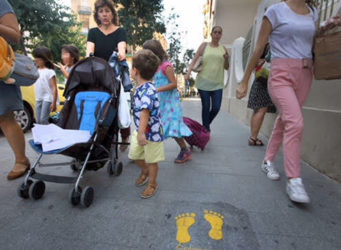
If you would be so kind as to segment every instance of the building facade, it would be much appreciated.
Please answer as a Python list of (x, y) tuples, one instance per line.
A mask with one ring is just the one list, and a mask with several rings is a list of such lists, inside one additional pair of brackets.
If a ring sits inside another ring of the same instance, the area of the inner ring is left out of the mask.
[(82, 33), (86, 35), (88, 32), (88, 30), (94, 27), (97, 25), (93, 17), (94, 6), (95, 0), (71, 0), (71, 8), (74, 14), (77, 16), (77, 20), (82, 23)]

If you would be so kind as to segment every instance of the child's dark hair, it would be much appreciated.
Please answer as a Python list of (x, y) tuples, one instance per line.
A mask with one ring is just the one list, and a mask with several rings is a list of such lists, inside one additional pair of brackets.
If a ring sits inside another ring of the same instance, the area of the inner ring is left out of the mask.
[(53, 58), (52, 53), (50, 49), (44, 46), (42, 46), (35, 49), (34, 49), (33, 53), (33, 57), (35, 58), (39, 58), (43, 60), (44, 60), (45, 64), (46, 67), (50, 69), (55, 69), (53, 62)]
[(79, 60), (79, 50), (75, 45), (69, 44), (71, 45), (64, 45), (62, 46), (62, 50), (64, 50), (70, 54), (70, 55), (73, 59), (73, 63), (76, 64)]
[(167, 53), (166, 53), (161, 44), (158, 40), (147, 40), (143, 45), (143, 49), (148, 49), (152, 51), (160, 60), (162, 62), (168, 59)]
[(142, 78), (146, 80), (151, 80), (156, 72), (160, 64), (160, 61), (158, 57), (150, 50), (146, 49), (142, 49), (135, 54), (133, 58), (132, 67), (137, 69), (139, 72)]
[(112, 23), (116, 25), (118, 25), (118, 18), (117, 13), (114, 7), (114, 2), (111, 0), (96, 0), (95, 5), (94, 15), (95, 23), (96, 21), (97, 25), (101, 25), (101, 22), (98, 17), (98, 12), (100, 8), (104, 7), (108, 7), (111, 11), (113, 15)]

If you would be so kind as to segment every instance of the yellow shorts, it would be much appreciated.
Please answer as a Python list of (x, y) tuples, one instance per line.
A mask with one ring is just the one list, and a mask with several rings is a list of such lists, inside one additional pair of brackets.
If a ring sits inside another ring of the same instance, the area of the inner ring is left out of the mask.
[(138, 145), (137, 135), (137, 131), (134, 131), (132, 136), (131, 139), (130, 149), (128, 157), (132, 160), (145, 160), (146, 163), (155, 163), (166, 160), (165, 159), (164, 146), (163, 142), (156, 142), (148, 141), (147, 145), (143, 146)]

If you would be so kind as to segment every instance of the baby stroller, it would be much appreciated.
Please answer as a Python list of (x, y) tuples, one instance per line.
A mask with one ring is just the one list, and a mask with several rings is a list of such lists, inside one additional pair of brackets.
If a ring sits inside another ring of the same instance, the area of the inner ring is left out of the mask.
[[(33, 149), (39, 153), (39, 155), (33, 166), (29, 171), (24, 181), (20, 186), (18, 190), (19, 196), (25, 199), (30, 198), (35, 200), (39, 199), (43, 196), (45, 189), (44, 181), (48, 182), (63, 183), (72, 183), (74, 186), (69, 195), (69, 199), (72, 205), (76, 206), (80, 203), (86, 207), (90, 206), (93, 200), (94, 195), (94, 191), (92, 187), (86, 186), (83, 190), (80, 186), (80, 181), (86, 170), (96, 170), (105, 166), (109, 175), (119, 176), (122, 172), (123, 164), (118, 161), (118, 125), (117, 110), (119, 99), (120, 84), (117, 83), (114, 72), (106, 61), (100, 58), (94, 57), (89, 57), (77, 63), (72, 70), (66, 84), (64, 95), (66, 99), (65, 105), (60, 113), (60, 118), (57, 125), (63, 129), (86, 130), (90, 131), (91, 137), (89, 141), (85, 143), (78, 143), (68, 147), (52, 151), (44, 152), (41, 145), (35, 144), (33, 140), (29, 142)], [(78, 173), (77, 177), (56, 176), (43, 174), (36, 171), (36, 166), (47, 166), (66, 165), (70, 165), (72, 169)], [(73, 161), (68, 163), (50, 164), (41, 164), (40, 161), (43, 156), (52, 154), (60, 154), (73, 157)]]

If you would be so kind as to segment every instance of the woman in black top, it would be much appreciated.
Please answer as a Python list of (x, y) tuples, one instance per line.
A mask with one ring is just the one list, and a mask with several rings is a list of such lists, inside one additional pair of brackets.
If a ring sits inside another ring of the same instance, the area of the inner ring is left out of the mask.
[[(121, 61), (126, 59), (126, 55), (127, 37), (126, 33), (124, 29), (118, 26), (118, 17), (116, 12), (114, 8), (114, 3), (110, 0), (97, 0), (95, 3), (95, 7), (94, 18), (98, 26), (89, 30), (87, 42), (87, 57), (91, 52), (97, 57), (103, 58), (107, 62), (114, 51), (118, 52), (118, 57)], [(130, 128), (126, 128), (121, 130), (121, 136), (123, 142), (128, 142), (130, 134)], [(125, 151), (127, 147), (125, 144), (120, 146), (121, 151)]]
[(124, 60), (126, 56), (126, 47), (127, 37), (126, 33), (124, 29), (118, 26), (118, 17), (116, 11), (115, 11), (113, 2), (110, 0), (97, 0), (95, 3), (95, 7), (94, 18), (98, 26), (98, 27), (90, 29), (88, 34), (87, 51), (87, 55), (93, 52), (95, 56), (102, 58), (108, 61), (113, 51), (117, 51), (119, 55), (119, 60)]

